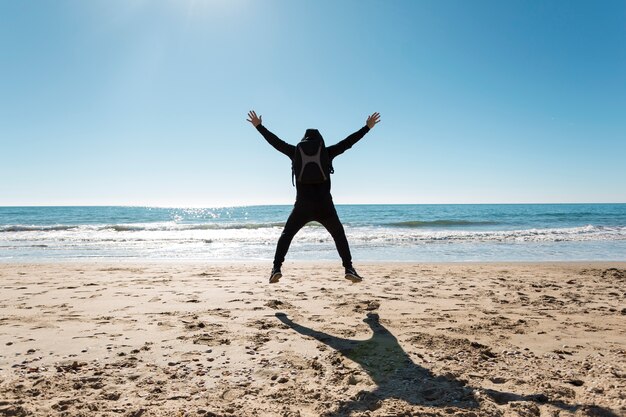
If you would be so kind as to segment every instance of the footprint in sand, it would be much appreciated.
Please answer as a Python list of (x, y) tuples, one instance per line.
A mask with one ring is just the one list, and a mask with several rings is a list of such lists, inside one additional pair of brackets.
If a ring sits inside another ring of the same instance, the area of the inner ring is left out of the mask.
[(266, 303), (265, 302), (265, 306), (273, 309), (290, 309), (294, 307), (292, 304), (278, 300), (271, 300)]

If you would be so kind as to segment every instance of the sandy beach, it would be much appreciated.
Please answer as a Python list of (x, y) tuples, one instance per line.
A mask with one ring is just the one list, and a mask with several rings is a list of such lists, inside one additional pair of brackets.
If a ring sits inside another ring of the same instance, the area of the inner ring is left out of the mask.
[(409, 416), (625, 416), (626, 408), (626, 263), (446, 264), (377, 263), (357, 266), (367, 280), (357, 285), (344, 280), (339, 265), (323, 263), (286, 263), (282, 280), (276, 285), (267, 284), (268, 265), (249, 263), (142, 263), (82, 263), (0, 264), (0, 416)]

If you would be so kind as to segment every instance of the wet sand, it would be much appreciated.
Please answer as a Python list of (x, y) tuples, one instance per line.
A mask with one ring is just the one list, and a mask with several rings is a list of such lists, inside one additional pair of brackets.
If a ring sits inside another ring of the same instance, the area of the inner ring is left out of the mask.
[(0, 416), (370, 416), (626, 416), (626, 263), (452, 264), (379, 263), (356, 266), (367, 280), (356, 285), (345, 280), (339, 265), (326, 263), (286, 263), (280, 283), (268, 285), (269, 264), (112, 263), (0, 264)]

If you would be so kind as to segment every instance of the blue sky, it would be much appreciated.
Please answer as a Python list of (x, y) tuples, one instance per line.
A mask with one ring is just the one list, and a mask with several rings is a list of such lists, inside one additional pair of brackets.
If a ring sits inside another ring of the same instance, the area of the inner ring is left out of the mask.
[(250, 204), (290, 204), (294, 198), (288, 159), (271, 148), (245, 119), (247, 111), (255, 108), (268, 128), (290, 143), (298, 141), (306, 128), (318, 128), (330, 144), (363, 127), (368, 114), (378, 110), (383, 120), (361, 142), (334, 162), (333, 195), (336, 203), (505, 203), (528, 202), (626, 202), (626, 1), (433, 1), (164, 0), (0, 1), (0, 205), (96, 205), (117, 204), (195, 206)]

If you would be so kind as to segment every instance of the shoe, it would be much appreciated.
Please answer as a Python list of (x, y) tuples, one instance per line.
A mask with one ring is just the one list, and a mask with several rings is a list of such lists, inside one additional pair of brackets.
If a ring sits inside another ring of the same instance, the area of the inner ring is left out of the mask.
[(269, 281), (269, 283), (277, 283), (282, 276), (281, 270), (280, 267), (273, 267), (271, 273)]
[(358, 274), (354, 268), (345, 268), (345, 278), (355, 283), (361, 282), (363, 279), (362, 277), (358, 275)]

